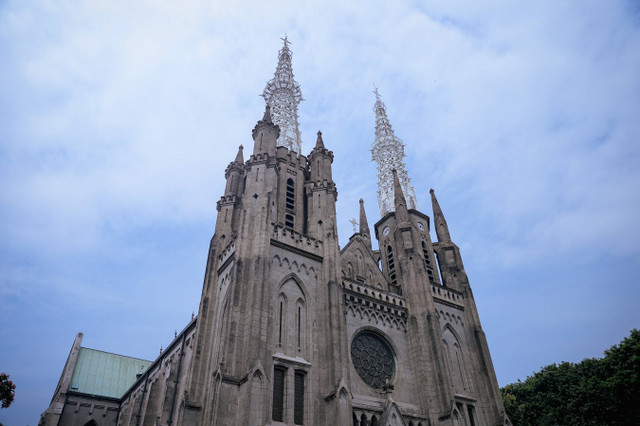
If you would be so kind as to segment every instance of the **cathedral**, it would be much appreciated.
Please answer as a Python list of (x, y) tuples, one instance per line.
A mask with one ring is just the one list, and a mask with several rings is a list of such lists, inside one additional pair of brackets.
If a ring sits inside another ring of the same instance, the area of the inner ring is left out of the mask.
[[(253, 145), (245, 151), (242, 146), (225, 171), (226, 187), (217, 205), (217, 218), (210, 246), (198, 313), (153, 362), (82, 347), (82, 333), (76, 337), (52, 400), (39, 425), (105, 426), (206, 425), (347, 425), (360, 426), (511, 425), (505, 413), (491, 357), (458, 246), (452, 241), (442, 209), (431, 189), (432, 218), (420, 210), (404, 162), (404, 143), (395, 136), (379, 93), (375, 90), (375, 138), (371, 151), (378, 168), (378, 200), (380, 217), (371, 228), (361, 199), (359, 227), (343, 248), (339, 245), (336, 220), (337, 186), (332, 177), (333, 154), (320, 133), (308, 155), (302, 155), (297, 107), (302, 99), (300, 85), (294, 80), (290, 50), (285, 37), (274, 76), (265, 86), (265, 112), (252, 131)], [(437, 242), (430, 239), (433, 226)]]

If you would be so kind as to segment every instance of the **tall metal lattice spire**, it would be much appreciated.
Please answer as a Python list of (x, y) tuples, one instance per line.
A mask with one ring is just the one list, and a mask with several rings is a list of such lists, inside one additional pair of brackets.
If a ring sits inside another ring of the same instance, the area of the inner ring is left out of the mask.
[(376, 98), (374, 109), (376, 118), (375, 141), (372, 145), (372, 160), (377, 162), (378, 178), (378, 202), (382, 216), (395, 210), (394, 203), (394, 189), (393, 171), (395, 169), (409, 209), (418, 209), (414, 190), (410, 182), (404, 163), (404, 143), (395, 135), (386, 113), (386, 106), (381, 100), (377, 87), (374, 91)]
[(298, 115), (298, 104), (303, 100), (300, 86), (294, 79), (291, 60), (292, 54), (288, 46), (289, 43), (285, 34), (283, 48), (279, 51), (277, 68), (273, 78), (267, 82), (267, 84), (262, 95), (269, 106), (270, 106), (272, 121), (280, 127), (280, 135), (277, 141), (278, 146), (284, 146), (298, 153), (301, 153), (301, 135), (299, 130)]

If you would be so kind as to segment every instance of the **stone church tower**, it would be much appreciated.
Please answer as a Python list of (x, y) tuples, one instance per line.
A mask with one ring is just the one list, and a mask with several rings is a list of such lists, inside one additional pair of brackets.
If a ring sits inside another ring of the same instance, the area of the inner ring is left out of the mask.
[[(371, 151), (378, 163), (380, 218), (374, 225), (372, 235), (361, 199), (359, 229), (344, 248), (339, 247), (336, 222), (337, 187), (332, 177), (333, 153), (327, 149), (320, 132), (308, 156), (302, 156), (297, 107), (303, 96), (291, 70), (291, 52), (285, 39), (275, 76), (265, 90), (266, 110), (252, 131), (253, 145), (246, 156), (242, 146), (225, 171), (226, 188), (217, 204), (218, 216), (211, 242), (198, 314), (118, 401), (117, 425), (352, 425), (357, 426), (508, 425), (490, 355), (458, 247), (452, 242), (444, 216), (432, 189), (433, 221), (417, 208), (417, 201), (404, 165), (403, 145), (391, 129), (384, 105), (376, 89), (376, 140)], [(429, 231), (434, 226), (438, 242), (432, 242)]]

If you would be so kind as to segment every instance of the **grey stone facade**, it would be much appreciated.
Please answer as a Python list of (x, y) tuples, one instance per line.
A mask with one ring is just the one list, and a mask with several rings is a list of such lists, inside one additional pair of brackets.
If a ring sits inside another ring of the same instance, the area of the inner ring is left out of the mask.
[[(74, 416), (63, 410), (45, 412), (41, 424), (96, 425), (340, 425), (372, 426), (377, 425), (508, 425), (491, 358), (458, 247), (451, 241), (446, 221), (432, 191), (433, 221), (438, 241), (430, 241), (430, 217), (408, 207), (396, 175), (394, 210), (376, 222), (373, 229), (379, 250), (372, 250), (372, 237), (361, 201), (360, 229), (341, 250), (338, 243), (335, 208), (338, 192), (332, 177), (333, 152), (326, 149), (320, 132), (315, 146), (306, 157), (276, 144), (280, 129), (272, 122), (268, 108), (253, 130), (253, 150), (246, 161), (242, 147), (225, 171), (226, 189), (217, 206), (218, 214), (209, 254), (198, 314), (120, 399), (107, 408)], [(83, 395), (77, 407), (90, 407), (91, 396)]]

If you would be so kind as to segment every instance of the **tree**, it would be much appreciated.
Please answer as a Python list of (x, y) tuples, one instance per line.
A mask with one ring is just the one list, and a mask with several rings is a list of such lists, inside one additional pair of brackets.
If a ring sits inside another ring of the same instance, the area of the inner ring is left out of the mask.
[(512, 383), (501, 389), (506, 412), (515, 425), (636, 425), (640, 424), (640, 404), (638, 404), (640, 392), (640, 331), (634, 329), (628, 338), (606, 351), (604, 358), (598, 359), (592, 358), (576, 363), (563, 362), (546, 366), (523, 382)]
[(0, 394), (1, 408), (8, 408), (14, 400), (15, 395), (15, 391), (16, 385), (10, 380), (10, 376), (4, 373), (0, 373)]

